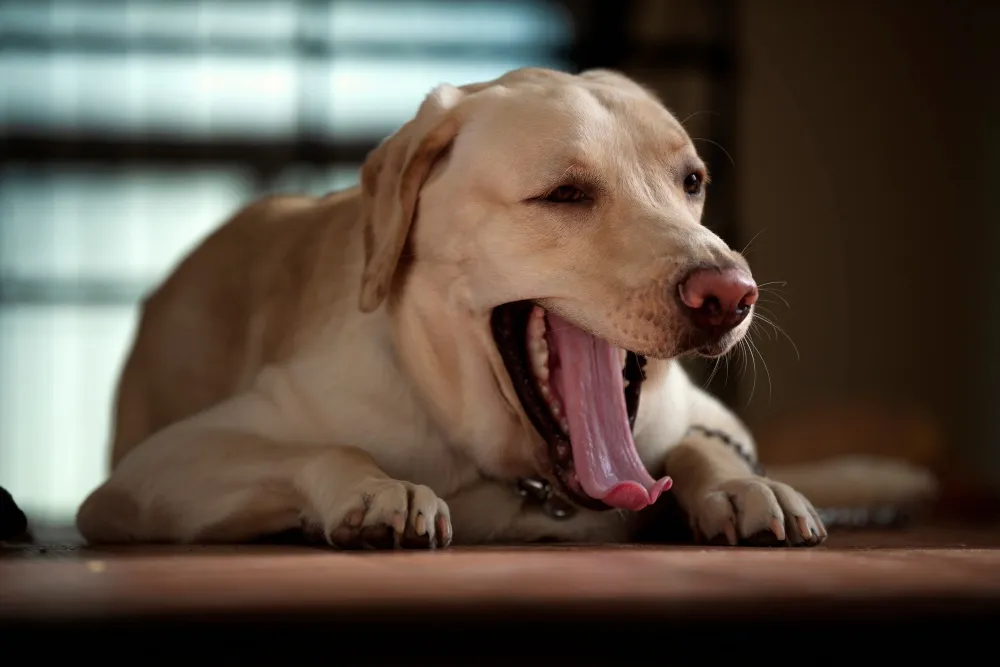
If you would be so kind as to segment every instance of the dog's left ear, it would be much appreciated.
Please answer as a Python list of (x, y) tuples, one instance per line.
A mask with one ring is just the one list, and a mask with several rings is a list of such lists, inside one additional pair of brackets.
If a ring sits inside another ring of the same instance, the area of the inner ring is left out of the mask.
[(363, 312), (372, 312), (384, 301), (390, 288), (415, 215), (420, 191), (436, 161), (452, 143), (461, 125), (459, 105), (467, 93), (451, 85), (440, 85), (429, 94), (414, 117), (370, 153), (361, 170), (362, 200), (362, 215), (364, 227), (365, 264), (362, 276), (359, 305)]

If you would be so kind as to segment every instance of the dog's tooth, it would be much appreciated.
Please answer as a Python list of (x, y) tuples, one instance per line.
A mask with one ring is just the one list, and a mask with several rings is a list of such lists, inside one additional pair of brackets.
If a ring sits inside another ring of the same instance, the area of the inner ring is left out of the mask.
[(569, 424), (567, 419), (564, 418), (560, 420), (560, 425), (563, 431), (568, 435), (569, 433)]
[(548, 359), (548, 350), (544, 343), (540, 343), (536, 345), (535, 350), (533, 350), (533, 360), (539, 363), (547, 363)]
[(532, 346), (539, 340), (540, 336), (539, 328), (537, 325), (537, 320), (531, 320), (528, 325), (528, 332), (529, 342)]
[(530, 360), (532, 368), (536, 375), (542, 375), (544, 372), (544, 377), (540, 379), (546, 379), (548, 375), (548, 352), (544, 349), (539, 350), (533, 350), (530, 356)]
[(618, 349), (620, 364), (621, 368), (624, 370), (627, 360), (627, 351), (624, 349)]
[(529, 319), (528, 328), (533, 337), (541, 336), (544, 333), (546, 326), (543, 312), (539, 310)]
[(556, 419), (560, 419), (562, 410), (560, 405), (553, 401), (550, 405), (550, 409), (552, 413)]
[(531, 337), (529, 344), (529, 349), (532, 355), (540, 356), (544, 353), (547, 358), (548, 350), (548, 346), (543, 337)]
[(630, 381), (627, 379), (626, 378), (623, 382), (623, 386), (624, 388), (628, 388)]
[(558, 444), (557, 447), (557, 457), (564, 460), (569, 457), (569, 447), (564, 444)]

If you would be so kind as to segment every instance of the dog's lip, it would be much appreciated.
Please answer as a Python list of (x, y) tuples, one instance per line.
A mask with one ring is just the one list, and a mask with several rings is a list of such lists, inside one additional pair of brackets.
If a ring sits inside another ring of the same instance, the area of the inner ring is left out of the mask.
[[(617, 347), (626, 350), (630, 356), (636, 355), (645, 359), (669, 360), (691, 353), (701, 354), (700, 348), (714, 345), (713, 340), (707, 343), (696, 339), (703, 334), (695, 329), (688, 327), (686, 322), (681, 316), (677, 315), (678, 333), (673, 346), (656, 347), (652, 346), (644, 348), (642, 342), (634, 343), (610, 337), (607, 332), (596, 329), (591, 325), (579, 322), (571, 313), (573, 309), (564, 308), (563, 304), (570, 300), (562, 297), (547, 297), (527, 300), (565, 319), (594, 336), (608, 341)], [(726, 333), (717, 341), (721, 350), (725, 348), (724, 340)], [(517, 301), (501, 303), (493, 309), (501, 308)]]
[(716, 359), (725, 355), (731, 348), (734, 335), (734, 331), (728, 331), (718, 336), (713, 336), (696, 330), (691, 332), (688, 336), (690, 340), (687, 346), (687, 351), (709, 359)]

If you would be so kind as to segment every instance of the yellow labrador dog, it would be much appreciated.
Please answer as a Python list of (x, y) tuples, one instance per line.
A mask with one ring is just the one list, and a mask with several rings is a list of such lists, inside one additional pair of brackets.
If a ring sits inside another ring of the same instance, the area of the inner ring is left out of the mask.
[(339, 547), (387, 547), (551, 540), (601, 542), (630, 540), (660, 495), (672, 496), (698, 538), (726, 543), (819, 544), (827, 533), (812, 504), (793, 488), (756, 473), (753, 438), (729, 410), (691, 383), (676, 358), (689, 352), (715, 357), (728, 352), (750, 327), (758, 291), (746, 261), (700, 224), (708, 174), (683, 127), (649, 92), (620, 74), (599, 70), (576, 75), (524, 68), (487, 83), (433, 89), (414, 118), (372, 152), (362, 169), (360, 187), (319, 198), (277, 197), (254, 202), (203, 242), (145, 302), (141, 324), (119, 385), (112, 476), (83, 503), (76, 520), (81, 533), (92, 542), (241, 542), (300, 528)]

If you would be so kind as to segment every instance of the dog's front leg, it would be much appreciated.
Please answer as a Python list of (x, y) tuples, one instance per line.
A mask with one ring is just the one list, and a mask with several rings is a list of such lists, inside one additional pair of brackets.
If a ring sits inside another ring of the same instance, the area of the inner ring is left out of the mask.
[(436, 547), (450, 544), (452, 532), (448, 506), (428, 487), (389, 478), (367, 453), (352, 447), (293, 444), (230, 428), (217, 428), (183, 422), (148, 439), (122, 460), (109, 479), (86, 499), (78, 512), (77, 525), (84, 537), (94, 543), (147, 542), (241, 542), (300, 528), (321, 537), (331, 545), (348, 548)]
[(672, 492), (688, 519), (697, 539), (715, 544), (774, 546), (786, 545), (811, 546), (826, 540), (826, 530), (816, 511), (806, 498), (787, 485), (767, 478), (757, 462), (754, 439), (741, 421), (718, 400), (690, 382), (678, 367), (657, 397), (666, 401), (661, 412), (668, 419), (682, 415), (686, 426), (681, 436), (663, 455), (665, 472), (674, 480)]

